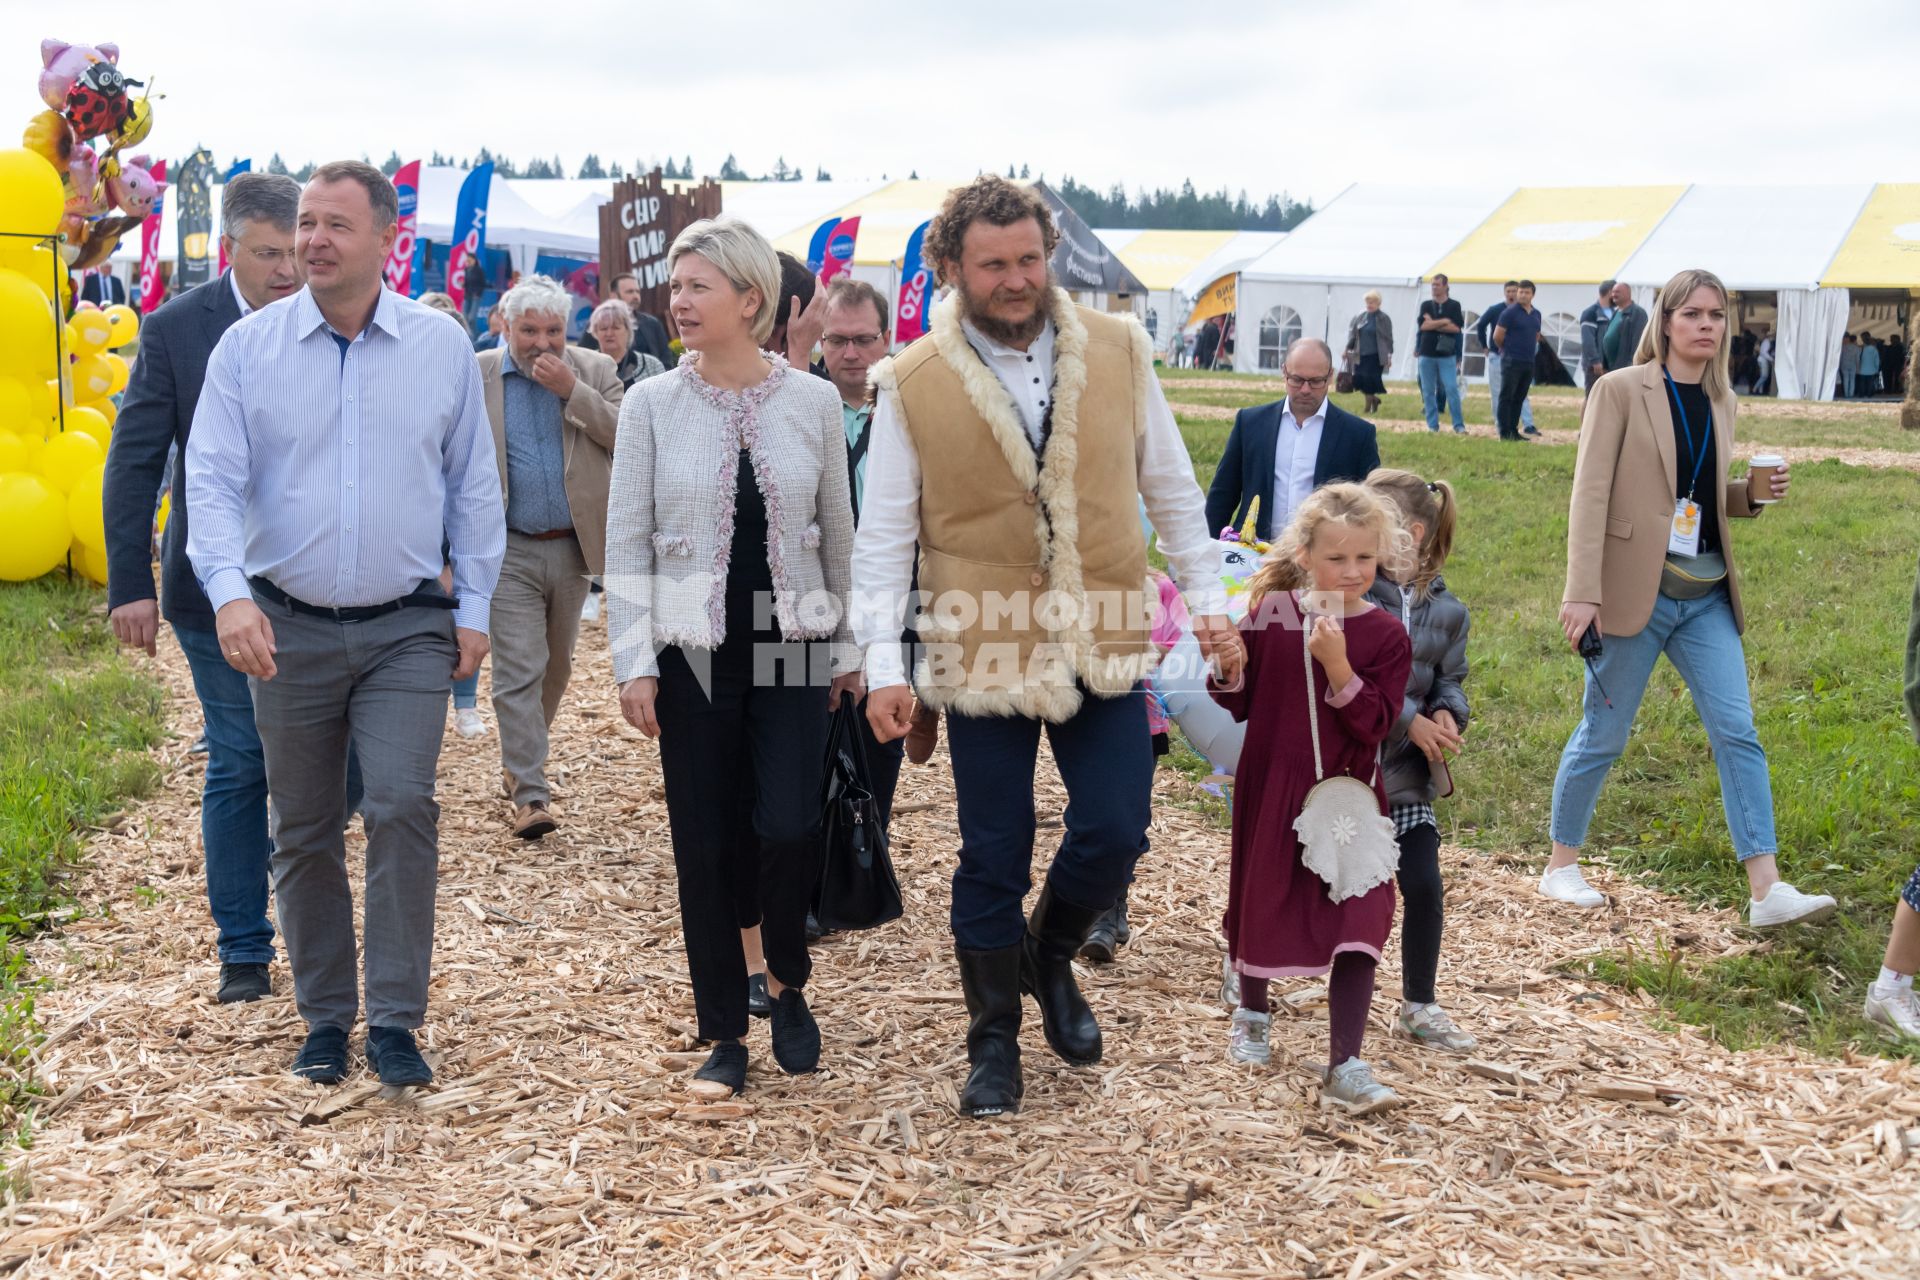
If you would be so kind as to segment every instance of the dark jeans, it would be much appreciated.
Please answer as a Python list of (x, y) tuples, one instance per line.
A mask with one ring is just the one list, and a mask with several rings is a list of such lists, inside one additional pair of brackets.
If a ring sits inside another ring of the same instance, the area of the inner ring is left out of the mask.
[[(1042, 720), (948, 714), (949, 745), (957, 799), (961, 847), (953, 884), (951, 923), (957, 945), (968, 950), (1000, 949), (1017, 943), (1026, 931), (1023, 904), (1029, 885), (1036, 830), (1033, 785)], [(1105, 910), (1121, 895), (1143, 848), (1149, 820), (1153, 765), (1143, 689), (1138, 686), (1122, 697), (1104, 698), (1086, 694), (1080, 711), (1065, 723), (1044, 725), (1068, 799), (1062, 839), (1047, 877), (1058, 897), (1082, 907)]]
[(1533, 380), (1533, 366), (1531, 360), (1503, 358), (1501, 368), (1502, 377), (1497, 410), (1497, 426), (1502, 439), (1521, 439), (1520, 427), (1521, 407), (1526, 399)]
[[(784, 986), (803, 987), (811, 974), (803, 921), (818, 877), (822, 771), (828, 722), (826, 686), (806, 683), (806, 645), (756, 645), (743, 638), (715, 651), (662, 649), (656, 713), (683, 928), (700, 1039), (735, 1040), (747, 1035), (747, 972), (739, 932), (748, 897), (756, 896), (768, 972)], [(776, 650), (793, 656), (794, 664), (755, 672), (754, 651), (766, 657)], [(751, 805), (741, 795), (742, 774), (752, 777)], [(712, 696), (703, 688), (695, 663), (705, 676)]]
[[(268, 828), (268, 792), (265, 762), (247, 677), (227, 663), (215, 632), (174, 625), (174, 635), (187, 659), (204, 718), (208, 748), (201, 817), (208, 901), (215, 925), (217, 952), (222, 963), (270, 963), (274, 957), (274, 927), (268, 913), (270, 858), (273, 848)], [(348, 818), (361, 807), (363, 791), (357, 757), (350, 752), (348, 764)]]
[(1401, 941), (1404, 1000), (1424, 1004), (1435, 1001), (1434, 986), (1443, 929), (1443, 888), (1438, 856), (1440, 841), (1436, 828), (1424, 822), (1398, 837), (1401, 854), (1397, 877), (1403, 905)]

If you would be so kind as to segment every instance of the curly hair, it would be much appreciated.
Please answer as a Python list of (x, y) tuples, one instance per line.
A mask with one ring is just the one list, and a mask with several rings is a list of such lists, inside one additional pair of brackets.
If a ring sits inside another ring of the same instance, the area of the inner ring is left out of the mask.
[(933, 265), (938, 283), (946, 284), (945, 265), (960, 262), (965, 232), (974, 222), (983, 220), (996, 227), (1007, 227), (1030, 218), (1037, 222), (1041, 230), (1045, 253), (1051, 258), (1060, 236), (1046, 201), (1032, 188), (993, 174), (984, 174), (964, 186), (951, 189), (930, 224), (923, 244), (924, 258)]
[(1255, 603), (1267, 594), (1312, 586), (1304, 562), (1320, 530), (1329, 524), (1340, 524), (1374, 533), (1378, 537), (1379, 567), (1395, 578), (1408, 574), (1417, 563), (1416, 549), (1391, 498), (1359, 483), (1333, 483), (1314, 491), (1298, 509), (1246, 586), (1248, 599)]

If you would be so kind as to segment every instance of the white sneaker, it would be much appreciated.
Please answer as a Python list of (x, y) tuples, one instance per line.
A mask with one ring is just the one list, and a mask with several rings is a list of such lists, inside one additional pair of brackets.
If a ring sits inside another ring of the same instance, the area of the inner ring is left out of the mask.
[(1319, 1106), (1324, 1109), (1341, 1108), (1351, 1115), (1371, 1115), (1401, 1106), (1404, 1102), (1395, 1092), (1375, 1079), (1368, 1064), (1355, 1056), (1329, 1071), (1319, 1098)]
[(1869, 986), (1865, 1002), (1864, 1015), (1868, 1021), (1881, 1024), (1896, 1034), (1920, 1040), (1920, 1002), (1911, 986), (1897, 987), (1888, 992), (1876, 981)]
[(1218, 997), (1224, 1005), (1232, 1010), (1238, 1008), (1240, 1000), (1240, 975), (1233, 969), (1231, 955), (1223, 956), (1223, 977)]
[(1542, 896), (1585, 909), (1603, 908), (1607, 901), (1604, 895), (1589, 886), (1577, 862), (1544, 873), (1539, 883), (1539, 891)]
[(1406, 1035), (1418, 1043), (1452, 1052), (1469, 1052), (1478, 1047), (1474, 1037), (1457, 1026), (1445, 1010), (1436, 1003), (1414, 1006), (1404, 1004), (1398, 1019), (1398, 1028)]
[(601, 597), (599, 593), (589, 592), (581, 608), (581, 621), (587, 623), (597, 622), (601, 615)]
[(1229, 1056), (1236, 1061), (1266, 1065), (1270, 1060), (1271, 1052), (1269, 1038), (1271, 1016), (1267, 1014), (1245, 1009), (1236, 1009), (1233, 1015), (1229, 1043)]
[(1765, 899), (1749, 901), (1749, 919), (1751, 927), (1758, 929), (1777, 927), (1795, 923), (1810, 923), (1824, 919), (1835, 911), (1837, 904), (1833, 897), (1826, 895), (1810, 895), (1802, 893), (1783, 880), (1774, 884)]
[(462, 738), (477, 738), (486, 734), (489, 729), (476, 708), (458, 708), (455, 717), (455, 729)]

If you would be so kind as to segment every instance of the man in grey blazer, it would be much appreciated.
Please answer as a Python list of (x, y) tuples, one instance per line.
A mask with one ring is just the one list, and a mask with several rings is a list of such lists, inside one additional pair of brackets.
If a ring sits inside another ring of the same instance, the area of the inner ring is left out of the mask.
[(1612, 298), (1618, 282), (1610, 279), (1599, 284), (1597, 300), (1583, 311), (1579, 318), (1581, 334), (1583, 381), (1585, 387), (1590, 391), (1595, 382), (1607, 371), (1603, 355), (1602, 338), (1614, 312)]

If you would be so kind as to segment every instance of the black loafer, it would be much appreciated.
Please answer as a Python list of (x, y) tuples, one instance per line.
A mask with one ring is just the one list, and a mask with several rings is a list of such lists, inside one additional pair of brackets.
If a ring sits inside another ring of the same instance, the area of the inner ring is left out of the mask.
[(415, 1038), (409, 1029), (395, 1027), (369, 1027), (366, 1056), (382, 1084), (390, 1086), (409, 1086), (430, 1083), (433, 1078), (432, 1070), (419, 1052)]
[(750, 1016), (757, 1018), (766, 1018), (771, 1015), (773, 1008), (765, 973), (755, 973), (748, 976), (747, 1010)]
[(716, 1043), (707, 1061), (694, 1075), (694, 1093), (704, 1095), (718, 1094), (715, 1085), (724, 1087), (729, 1096), (737, 1095), (745, 1090), (748, 1058), (746, 1047), (737, 1040)]
[(776, 1061), (785, 1073), (796, 1075), (811, 1072), (817, 1068), (821, 1049), (819, 1025), (807, 1005), (803, 990), (790, 987), (783, 990), (772, 1009), (771, 1046)]
[(271, 995), (271, 984), (268, 965), (264, 963), (222, 963), (217, 997), (218, 1003), (225, 1004), (251, 1002)]
[(347, 1075), (347, 1032), (343, 1029), (330, 1026), (319, 1026), (311, 1029), (291, 1069), (292, 1073), (314, 1083), (336, 1084)]

